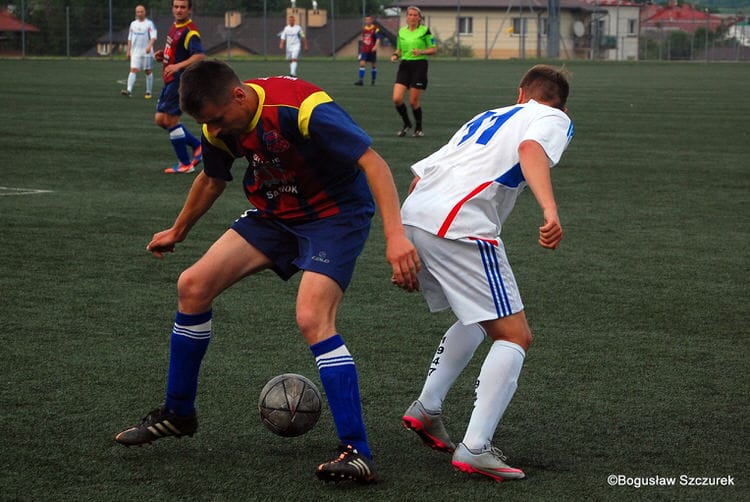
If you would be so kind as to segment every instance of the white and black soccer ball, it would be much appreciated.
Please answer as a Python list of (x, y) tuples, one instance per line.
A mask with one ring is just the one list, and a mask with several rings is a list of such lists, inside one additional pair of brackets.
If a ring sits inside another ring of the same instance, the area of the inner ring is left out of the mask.
[(261, 391), (258, 406), (262, 423), (270, 430), (276, 434), (285, 437), (299, 436), (311, 430), (316, 424), (320, 416), (322, 407), (322, 398), (318, 389), (312, 381), (302, 375), (291, 373), (286, 373), (275, 377), (268, 381)]

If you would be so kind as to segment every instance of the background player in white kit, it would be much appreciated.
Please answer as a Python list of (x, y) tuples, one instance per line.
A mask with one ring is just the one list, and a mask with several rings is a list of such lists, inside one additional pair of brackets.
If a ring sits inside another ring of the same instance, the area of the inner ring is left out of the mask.
[(286, 49), (286, 59), (290, 61), (290, 76), (297, 77), (297, 72), (298, 60), (302, 46), (304, 46), (304, 50), (308, 51), (308, 43), (303, 30), (300, 25), (295, 24), (295, 17), (290, 15), (288, 18), (288, 23), (280, 33), (280, 41), (279, 48), (282, 50)]
[(124, 95), (130, 97), (132, 94), (138, 71), (143, 70), (146, 77), (146, 88), (145, 99), (151, 99), (152, 95), (154, 77), (152, 72), (154, 57), (153, 47), (157, 38), (157, 31), (155, 25), (151, 20), (146, 18), (146, 9), (142, 4), (135, 7), (135, 13), (136, 19), (131, 22), (128, 37), (128, 42), (127, 55), (130, 60), (130, 71), (127, 81), (127, 88), (120, 91)]
[[(402, 218), (410, 239), (417, 248), (423, 267), (419, 275), (420, 287), (432, 312), (451, 308), (458, 320), (444, 335), (433, 358), (420, 396), (407, 410), (403, 418), (404, 425), (418, 433), (425, 443), (435, 449), (453, 453), (452, 464), (462, 471), (482, 474), (498, 481), (526, 477), (522, 470), (508, 466), (502, 452), (491, 444), (494, 433), (515, 391), (526, 353), (532, 341), (532, 335), (525, 316), (519, 292), (500, 237), (501, 228), (521, 191), (529, 185), (543, 213), (543, 223), (539, 230), (539, 245), (554, 250), (563, 236), (550, 177), (550, 168), (558, 163), (573, 134), (572, 122), (565, 113), (569, 87), (566, 72), (546, 65), (538, 65), (531, 68), (521, 80), (516, 105), (485, 111), (464, 124), (444, 147), (411, 167), (415, 175), (411, 192), (402, 207)], [(462, 442), (456, 447), (448, 435), (441, 420), (442, 403), (449, 390), (486, 336), (492, 343), (479, 374), (473, 411)]]

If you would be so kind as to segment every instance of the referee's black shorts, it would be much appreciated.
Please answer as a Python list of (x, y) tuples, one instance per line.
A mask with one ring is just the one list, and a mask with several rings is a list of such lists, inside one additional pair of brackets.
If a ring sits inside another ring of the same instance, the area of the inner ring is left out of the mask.
[(428, 60), (402, 60), (399, 65), (396, 78), (396, 83), (404, 85), (408, 88), (412, 88), (424, 90), (427, 88), (428, 80)]

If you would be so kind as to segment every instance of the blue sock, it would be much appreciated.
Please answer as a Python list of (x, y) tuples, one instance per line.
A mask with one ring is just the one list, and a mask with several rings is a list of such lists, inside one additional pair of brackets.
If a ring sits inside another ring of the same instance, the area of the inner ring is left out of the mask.
[(197, 148), (201, 143), (200, 139), (197, 137), (191, 134), (189, 130), (183, 125), (183, 129), (185, 133), (185, 138), (188, 145), (193, 149)]
[(345, 445), (351, 445), (362, 455), (373, 458), (368, 444), (362, 411), (356, 368), (353, 359), (340, 335), (337, 334), (309, 347), (315, 357), (324, 389), (337, 431), (340, 442)]
[(203, 313), (194, 315), (177, 312), (171, 338), (170, 358), (165, 405), (167, 409), (180, 416), (186, 416), (194, 414), (200, 366), (211, 338), (212, 310)]
[(173, 128), (169, 129), (169, 133), (170, 141), (180, 163), (184, 165), (190, 164), (192, 160), (188, 152), (187, 146), (188, 142), (187, 137), (189, 134), (182, 124), (179, 124)]
[(360, 67), (358, 73), (359, 81), (361, 81), (365, 78), (364, 77), (366, 71), (364, 67)]
[(374, 82), (376, 81), (377, 73), (377, 69), (373, 67), (371, 70), (371, 81)]

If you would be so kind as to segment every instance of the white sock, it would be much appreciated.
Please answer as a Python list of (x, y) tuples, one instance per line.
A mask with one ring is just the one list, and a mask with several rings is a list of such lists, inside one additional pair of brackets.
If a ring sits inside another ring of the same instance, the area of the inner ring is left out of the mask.
[(146, 75), (146, 91), (149, 95), (150, 94), (152, 93), (154, 77), (153, 73), (150, 74)]
[(433, 358), (419, 399), (427, 410), (439, 412), (442, 410), (442, 404), (448, 392), (458, 376), (468, 364), (476, 350), (486, 336), (484, 331), (477, 323), (466, 326), (457, 321), (445, 333)]
[(128, 92), (132, 92), (134, 85), (136, 81), (136, 74), (131, 72), (128, 76), (127, 83), (127, 88)]
[(497, 427), (515, 392), (525, 356), (525, 351), (517, 344), (502, 340), (494, 341), (482, 366), (477, 384), (475, 405), (463, 441), (464, 445), (471, 450), (480, 450), (491, 442)]
[(298, 64), (297, 62), (291, 62), (290, 65), (290, 74), (294, 76), (295, 74), (296, 76), (296, 72)]

